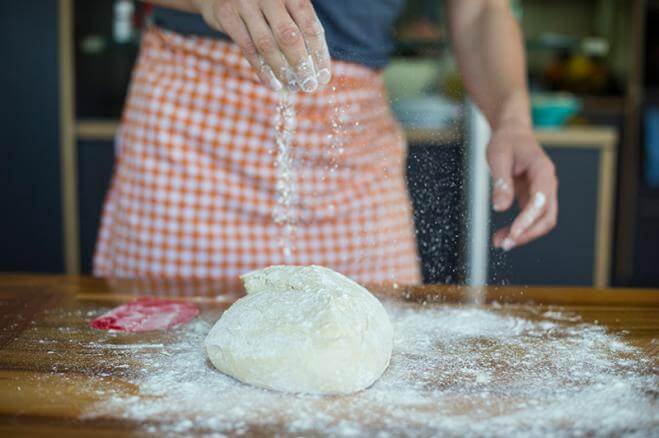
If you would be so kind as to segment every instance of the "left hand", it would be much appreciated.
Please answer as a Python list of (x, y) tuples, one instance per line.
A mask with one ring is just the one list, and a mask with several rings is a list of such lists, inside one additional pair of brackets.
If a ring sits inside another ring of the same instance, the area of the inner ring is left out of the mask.
[(523, 124), (507, 123), (494, 130), (487, 150), (487, 159), (493, 179), (492, 203), (495, 211), (500, 212), (509, 209), (516, 197), (521, 211), (511, 225), (500, 229), (495, 232), (492, 239), (494, 246), (506, 250), (525, 244), (546, 234), (556, 226), (558, 211), (557, 191), (558, 183), (555, 173), (555, 166), (536, 140), (530, 125)]

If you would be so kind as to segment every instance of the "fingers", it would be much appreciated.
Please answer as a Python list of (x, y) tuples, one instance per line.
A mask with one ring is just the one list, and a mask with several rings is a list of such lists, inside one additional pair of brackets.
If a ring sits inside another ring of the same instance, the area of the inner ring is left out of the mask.
[[(294, 73), (288, 63), (279, 49), (277, 42), (267, 22), (260, 11), (248, 2), (242, 4), (241, 16), (249, 32), (250, 38), (257, 53), (258, 59), (258, 64), (256, 68), (257, 73), (261, 79), (261, 73), (265, 71), (265, 76), (270, 77), (274, 76), (279, 84), (286, 84), (291, 91), (297, 90), (297, 82)], [(277, 91), (283, 87), (274, 87), (270, 86), (273, 90)], [(268, 81), (263, 83), (269, 85)]]
[(545, 215), (537, 220), (534, 224), (515, 240), (514, 244), (517, 246), (523, 245), (548, 233), (556, 226), (558, 210), (557, 202), (551, 202)]
[(553, 165), (550, 160), (547, 158), (536, 162), (535, 166), (529, 169), (526, 176), (529, 181), (529, 192), (530, 198), (524, 205), (522, 210), (513, 223), (511, 227), (510, 238), (516, 240), (547, 211), (551, 201), (553, 202), (556, 198), (556, 190), (557, 184)]
[(509, 238), (515, 241), (541, 217), (546, 212), (548, 204), (547, 201), (547, 196), (542, 191), (536, 191), (531, 197), (517, 217), (515, 219), (511, 227)]
[(499, 229), (494, 234), (492, 240), (493, 244), (496, 248), (500, 248), (505, 251), (509, 251), (515, 247), (523, 245), (548, 233), (554, 228), (557, 222), (557, 216), (558, 210), (556, 200), (549, 204), (545, 214), (540, 217), (528, 228), (521, 235), (514, 239), (511, 236), (511, 228), (510, 226)]
[(506, 210), (512, 205), (514, 199), (513, 180), (513, 161), (512, 150), (509, 148), (504, 148), (497, 145), (491, 145), (487, 151), (487, 158), (493, 180), (492, 199), (493, 209), (498, 212)]
[(522, 204), (522, 210), (516, 218), (511, 226), (497, 231), (493, 237), (494, 246), (507, 250), (517, 246), (525, 244), (547, 233), (556, 226), (558, 212), (557, 185), (553, 164), (548, 159), (537, 161), (536, 167), (529, 170), (526, 176), (529, 180), (529, 197)]
[(313, 92), (321, 85), (329, 83), (331, 79), (329, 51), (326, 42), (323, 28), (309, 0), (269, 0), (265, 1), (249, 0), (225, 0), (223, 1), (198, 2), (197, 7), (208, 24), (212, 27), (228, 34), (241, 49), (263, 83), (276, 91), (281, 89), (285, 84), (292, 92), (301, 89), (306, 92)]
[(248, 29), (238, 13), (230, 3), (214, 3), (215, 7), (205, 10), (203, 14), (206, 21), (213, 24), (215, 28), (228, 34), (239, 47), (263, 84), (276, 91), (283, 88), (282, 83), (276, 78), (271, 69), (264, 61), (260, 55)]
[[(495, 246), (507, 251), (522, 244), (522, 238), (527, 236), (530, 230), (535, 228), (535, 223), (544, 222), (544, 218), (547, 207), (546, 196), (541, 192), (536, 192), (526, 204), (523, 210), (517, 217), (511, 226), (503, 228), (497, 231), (493, 237), (493, 242)], [(527, 239), (524, 243), (529, 241), (531, 239)]]
[(313, 92), (319, 87), (313, 60), (307, 48), (302, 32), (287, 10), (283, 7), (281, 3), (274, 1), (264, 2), (262, 6), (263, 15), (269, 24), (279, 47), (289, 65), (293, 68), (299, 88), (306, 92)]
[(324, 30), (315, 12), (311, 3), (307, 0), (289, 0), (287, 4), (289, 12), (301, 31), (314, 64), (319, 84), (324, 85), (328, 84), (331, 80), (330, 61), (330, 57), (328, 48), (325, 37)]
[(505, 250), (508, 250), (512, 248), (512, 246), (508, 247), (511, 242), (507, 242), (506, 248), (504, 248), (503, 243), (504, 241), (510, 233), (510, 226), (507, 226), (500, 229), (495, 232), (492, 238), (492, 242), (495, 248), (501, 248)]

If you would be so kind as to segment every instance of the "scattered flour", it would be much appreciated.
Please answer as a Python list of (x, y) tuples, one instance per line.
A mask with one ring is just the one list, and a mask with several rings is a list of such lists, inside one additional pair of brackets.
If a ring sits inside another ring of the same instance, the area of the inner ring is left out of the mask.
[(297, 121), (292, 94), (285, 90), (280, 92), (275, 123), (276, 131), (275, 135), (276, 153), (275, 159), (276, 173), (276, 203), (273, 213), (273, 220), (282, 227), (282, 234), (280, 243), (286, 263), (290, 263), (292, 259), (294, 237), (297, 224), (298, 192), (292, 147), (292, 143)]
[[(328, 137), (329, 146), (327, 150), (328, 154), (328, 163), (325, 170), (328, 174), (336, 172), (338, 168), (338, 157), (344, 153), (344, 140), (346, 136), (345, 120), (347, 117), (346, 112), (346, 108), (338, 102), (336, 95), (336, 86), (332, 86), (329, 98), (329, 103), (332, 113), (330, 117), (330, 133)], [(323, 175), (322, 180), (326, 179)]]
[[(395, 346), (390, 366), (374, 386), (355, 395), (329, 397), (285, 394), (249, 387), (225, 376), (213, 368), (204, 355), (202, 342), (216, 315), (206, 315), (194, 322), (168, 332), (162, 349), (148, 348), (136, 351), (131, 344), (121, 359), (139, 373), (126, 373), (123, 378), (138, 387), (140, 396), (110, 393), (86, 413), (85, 418), (116, 417), (142, 422), (145, 431), (163, 434), (198, 432), (220, 435), (275, 430), (292, 435), (377, 436), (500, 436), (659, 435), (659, 379), (655, 363), (640, 351), (599, 326), (582, 322), (576, 315), (564, 314), (554, 309), (543, 315), (524, 306), (470, 307), (409, 307), (404, 304), (386, 303), (395, 331)], [(121, 334), (102, 354), (121, 354), (116, 343), (126, 334)], [(105, 348), (96, 341), (94, 348)]]

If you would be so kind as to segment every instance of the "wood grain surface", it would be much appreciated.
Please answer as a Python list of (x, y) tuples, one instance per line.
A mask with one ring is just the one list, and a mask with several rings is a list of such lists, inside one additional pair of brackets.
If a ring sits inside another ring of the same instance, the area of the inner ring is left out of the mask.
[[(239, 285), (213, 282), (137, 281), (124, 280), (108, 281), (81, 277), (0, 275), (0, 436), (87, 436), (112, 436), (142, 433), (144, 425), (118, 418), (86, 419), (82, 416), (86, 408), (108, 394), (108, 387), (115, 393), (125, 395), (138, 395), (138, 389), (126, 379), (140, 364), (123, 356), (124, 369), (117, 371), (117, 356), (107, 349), (99, 350), (93, 347), (103, 333), (88, 328), (89, 321), (101, 311), (141, 296), (179, 297), (197, 303), (203, 314), (217, 315), (243, 293)], [(524, 303), (541, 308), (556, 307), (579, 314), (585, 322), (595, 322), (621, 334), (625, 341), (640, 348), (659, 365), (659, 290), (569, 288), (551, 287), (538, 288), (498, 287), (484, 289), (484, 307), (492, 306), (496, 303)], [(418, 303), (425, 306), (440, 303), (455, 307), (471, 302), (478, 291), (458, 286), (419, 286), (415, 287), (375, 285), (370, 288), (379, 295)], [(164, 331), (133, 334), (131, 342), (141, 345), (159, 345), (169, 334)]]

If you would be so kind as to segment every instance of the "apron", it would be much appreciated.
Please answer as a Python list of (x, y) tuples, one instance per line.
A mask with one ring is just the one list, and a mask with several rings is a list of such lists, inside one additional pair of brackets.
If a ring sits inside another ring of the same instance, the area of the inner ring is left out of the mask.
[(289, 235), (293, 248), (288, 256), (281, 246), (285, 225), (275, 220), (278, 193), (275, 138), (280, 95), (260, 85), (238, 47), (229, 41), (182, 35), (153, 27), (145, 33), (117, 138), (117, 158), (111, 185), (105, 201), (94, 261), (94, 274), (103, 277), (235, 280), (241, 273), (275, 264), (323, 265), (364, 283), (396, 282), (410, 284), (421, 282), (410, 202), (405, 182), (406, 141), (388, 106), (382, 74), (356, 64), (333, 61), (333, 83), (312, 94), (292, 93), (288, 96), (297, 116), (290, 152), (296, 196), (295, 225)]

